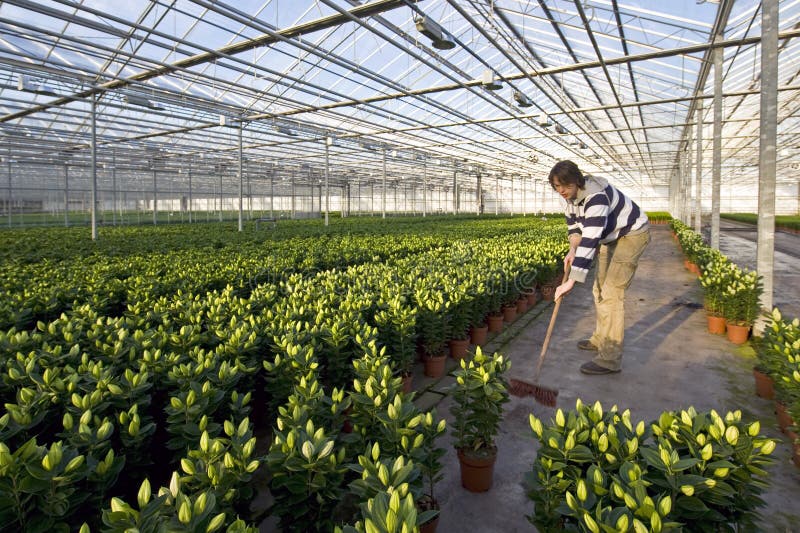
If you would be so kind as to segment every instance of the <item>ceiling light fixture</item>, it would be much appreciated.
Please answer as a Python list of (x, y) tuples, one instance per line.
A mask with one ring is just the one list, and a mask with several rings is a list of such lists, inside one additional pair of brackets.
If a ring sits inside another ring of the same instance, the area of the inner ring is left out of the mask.
[(513, 93), (513, 98), (517, 103), (519, 107), (528, 107), (532, 106), (532, 102), (523, 92), (516, 90)]
[(379, 145), (362, 139), (361, 143), (361, 147), (367, 150), (371, 151), (375, 151), (379, 149), (380, 147)]
[(482, 86), (486, 89), (493, 91), (498, 90), (502, 88), (502, 82), (498, 81), (491, 69), (486, 69), (483, 73), (481, 79)]
[(541, 113), (538, 117), (537, 122), (540, 127), (544, 128), (548, 128), (553, 125), (552, 124), (547, 113)]
[(285, 126), (276, 126), (276, 131), (285, 135), (296, 137), (298, 136), (297, 132)]
[(433, 48), (444, 50), (448, 50), (455, 47), (455, 43), (449, 35), (447, 35), (441, 26), (429, 18), (424, 16), (422, 16), (415, 19), (416, 29), (431, 40)]
[(133, 95), (123, 95), (123, 101), (129, 104), (138, 106), (145, 107), (152, 109), (157, 110), (163, 109), (163, 106), (159, 103), (148, 99), (144, 97)]
[(46, 85), (44, 81), (35, 80), (29, 76), (25, 75), (19, 75), (18, 82), (18, 90), (21, 91), (50, 96), (58, 96), (58, 94), (50, 85)]
[(219, 117), (219, 126), (232, 126), (236, 124), (243, 122), (241, 119), (232, 115), (220, 114)]

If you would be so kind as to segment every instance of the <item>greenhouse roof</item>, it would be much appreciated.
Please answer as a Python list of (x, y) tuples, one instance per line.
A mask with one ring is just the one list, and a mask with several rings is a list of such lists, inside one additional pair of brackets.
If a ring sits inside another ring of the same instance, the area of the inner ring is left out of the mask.
[[(7, 0), (0, 3), (0, 132), (8, 159), (52, 163), (89, 157), (94, 103), (98, 158), (106, 164), (176, 168), (202, 164), (235, 165), (240, 143), (248, 164), (266, 165), (280, 173), (321, 167), (327, 150), (334, 180), (366, 179), (384, 163), (396, 179), (419, 183), (423, 174), (444, 179), (456, 173), (544, 178), (556, 159), (574, 159), (585, 171), (603, 173), (642, 192), (669, 185), (682, 153), (696, 134), (695, 110), (701, 107), (703, 150), (710, 154), (713, 141), (714, 45), (723, 51), (721, 165), (729, 182), (757, 183), (759, 160), (762, 3), (753, 1), (457, 0), (279, 0), (224, 2), (205, 1)], [(800, 160), (800, 41), (800, 0), (779, 1), (777, 180), (795, 182)]]

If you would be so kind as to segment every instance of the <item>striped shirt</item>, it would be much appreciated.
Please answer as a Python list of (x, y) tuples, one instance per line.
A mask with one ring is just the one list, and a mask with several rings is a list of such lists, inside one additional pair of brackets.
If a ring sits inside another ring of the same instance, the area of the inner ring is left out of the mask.
[(608, 244), (626, 235), (640, 233), (648, 229), (648, 218), (638, 205), (616, 188), (608, 183), (604, 178), (587, 175), (585, 187), (578, 190), (575, 200), (567, 201), (565, 212), (569, 235), (580, 234), (581, 238), (571, 269), (570, 278), (578, 282), (584, 282), (590, 269), (596, 252), (600, 244)]

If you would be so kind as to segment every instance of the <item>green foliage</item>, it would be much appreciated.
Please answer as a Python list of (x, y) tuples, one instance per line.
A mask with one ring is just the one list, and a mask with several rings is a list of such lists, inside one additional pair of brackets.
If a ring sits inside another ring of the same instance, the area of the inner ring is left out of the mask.
[[(393, 457), (393, 454), (388, 454), (389, 458), (381, 459), (381, 451), (379, 445), (376, 441), (366, 452), (358, 457), (358, 463), (350, 466), (351, 469), (358, 473), (361, 477), (350, 484), (350, 488), (359, 498), (365, 502), (375, 497), (380, 493), (389, 491), (404, 484), (413, 490), (414, 482), (420, 477), (420, 469), (417, 465), (401, 456)], [(414, 494), (416, 500), (420, 495)]]
[(704, 294), (704, 306), (707, 312), (713, 316), (724, 316), (725, 312), (726, 294), (733, 277), (733, 272), (737, 269), (736, 265), (729, 261), (726, 257), (717, 252), (717, 256), (701, 266), (701, 272), (700, 281)]
[(419, 519), (412, 495), (407, 492), (407, 487), (403, 486), (389, 492), (381, 492), (361, 506), (362, 519), (353, 526), (347, 526), (343, 528), (335, 527), (334, 532), (355, 533), (411, 533), (416, 530), (417, 523), (422, 523)]
[(423, 488), (424, 492), (423, 497), (417, 499), (421, 506), (432, 507), (438, 507), (435, 491), (435, 485), (443, 479), (443, 464), (441, 460), (445, 453), (445, 449), (437, 445), (437, 440), (446, 432), (446, 423), (444, 419), (437, 419), (436, 413), (434, 409), (421, 417), (420, 424), (416, 427), (418, 434), (409, 455), (414, 462), (418, 465), (421, 471), (424, 484)]
[[(800, 218), (796, 215), (777, 215), (775, 218), (775, 225), (777, 229), (784, 228), (796, 231), (800, 229)], [(758, 221), (758, 214), (752, 213), (721, 213), (720, 217), (756, 225)]]
[(49, 447), (39, 446), (34, 437), (15, 450), (10, 449), (0, 441), (0, 529), (35, 532), (56, 531), (70, 531), (70, 525), (75, 523), (75, 516), (81, 505), (91, 494), (81, 490), (87, 478), (98, 470), (97, 460), (94, 465), (87, 464), (86, 456), (79, 454), (76, 449), (59, 441), (52, 443)]
[[(443, 449), (437, 446), (436, 441), (444, 433), (446, 426), (444, 420), (437, 419), (435, 412), (421, 413), (408, 397), (397, 391), (400, 381), (392, 376), (382, 357), (365, 355), (358, 365), (357, 377), (354, 387), (351, 417), (355, 434), (361, 437), (361, 442), (368, 442), (368, 453), (360, 456), (357, 464), (350, 464), (351, 469), (362, 474), (362, 479), (351, 483), (351, 488), (362, 502), (377, 495), (380, 489), (403, 482), (409, 482), (417, 504), (432, 509), (435, 504), (434, 486), (441, 478)], [(423, 521), (433, 518), (435, 512), (425, 512), (419, 514)], [(378, 461), (381, 453), (396, 460)], [(394, 477), (394, 473), (403, 478), (399, 481)], [(389, 478), (397, 480), (391, 484)], [(387, 472), (393, 474), (387, 478)]]
[(428, 288), (417, 288), (414, 297), (418, 310), (418, 318), (417, 322), (419, 335), (425, 354), (430, 357), (441, 356), (450, 332), (448, 326), (448, 319), (447, 315), (450, 311), (450, 302), (442, 291), (435, 291)]
[(378, 338), (380, 345), (386, 348), (396, 367), (403, 374), (410, 374), (416, 355), (416, 328), (418, 311), (407, 302), (407, 297), (400, 295), (395, 295), (388, 298), (381, 298), (378, 303), (378, 309), (374, 315), (378, 331)]
[[(352, 422), (355, 434), (360, 435), (365, 442), (369, 439), (374, 439), (383, 434), (383, 424), (378, 417), (387, 411), (387, 405), (391, 403), (395, 397), (402, 395), (402, 379), (395, 374), (386, 356), (383, 349), (379, 352), (374, 341), (367, 346), (363, 357), (353, 362), (356, 376), (353, 381), (353, 387), (350, 393), (351, 405), (351, 411), (349, 417)], [(399, 443), (399, 438), (392, 438), (391, 443), (381, 443), (386, 451), (389, 447), (396, 448)]]
[(253, 436), (249, 419), (243, 418), (237, 427), (234, 420), (226, 420), (223, 425), (224, 437), (211, 438), (206, 430), (199, 438), (199, 448), (188, 451), (188, 457), (181, 459), (181, 467), (185, 475), (181, 480), (183, 486), (195, 493), (211, 489), (222, 510), (228, 513), (245, 510), (255, 495), (251, 483), (252, 475), (260, 465), (260, 461), (252, 456), (257, 442)]
[(790, 390), (783, 391), (784, 384), (790, 382), (782, 378), (791, 376), (800, 363), (800, 319), (795, 318), (791, 321), (784, 319), (778, 308), (774, 308), (768, 317), (769, 321), (763, 332), (761, 337), (755, 344), (757, 360), (757, 368), (771, 376), (776, 383), (777, 387), (790, 396), (796, 396), (800, 399), (800, 385), (796, 394), (788, 394)]
[(491, 310), (490, 297), (487, 293), (488, 289), (486, 285), (482, 283), (473, 289), (473, 293), (469, 313), (469, 326), (474, 327), (484, 327), (487, 314)]
[(793, 420), (800, 421), (800, 319), (796, 318), (790, 321), (785, 320), (776, 307), (770, 315), (770, 322), (763, 332), (762, 338), (755, 344), (758, 361), (757, 367), (771, 376), (774, 381), (776, 400), (784, 404)]
[(760, 297), (763, 291), (762, 278), (754, 271), (745, 271), (735, 268), (732, 273), (729, 283), (723, 297), (723, 302), (724, 315), (728, 323), (751, 326), (760, 313)]
[(221, 403), (224, 397), (224, 392), (213, 387), (211, 382), (207, 381), (201, 385), (196, 382), (189, 382), (190, 389), (170, 398), (169, 403), (164, 409), (167, 415), (167, 431), (173, 436), (167, 443), (167, 447), (178, 452), (178, 456), (182, 456), (188, 448), (198, 441), (203, 433), (209, 433), (213, 436), (217, 435), (220, 429), (220, 424), (213, 422), (208, 413), (214, 413)]
[(541, 531), (569, 530), (588, 531), (663, 531), (681, 528), (688, 531), (756, 530), (758, 522), (757, 509), (765, 504), (760, 497), (767, 474), (763, 467), (770, 463), (775, 441), (760, 435), (760, 423), (744, 423), (739, 411), (720, 416), (714, 411), (699, 413), (692, 408), (679, 412), (665, 412), (647, 426), (644, 422), (632, 423), (629, 410), (621, 413), (615, 407), (605, 413), (598, 402), (589, 407), (578, 400), (574, 411), (557, 410), (554, 420), (546, 427), (536, 416), (530, 415), (530, 425), (540, 446), (532, 471), (526, 475), (529, 497), (534, 503), (533, 513), (527, 518)]
[[(79, 528), (78, 517), (95, 529), (110, 495), (129, 495), (156, 463), (165, 473), (191, 464), (198, 476), (184, 479), (194, 498), (207, 491), (230, 520), (247, 492), (248, 469), (234, 439), (220, 422), (239, 424), (250, 415), (252, 390), (258, 421), (274, 422), (281, 412), (308, 409), (307, 417), (333, 441), (340, 470), (373, 438), (387, 451), (424, 466), (437, 449), (428, 447), (434, 431), (401, 391), (397, 376), (413, 359), (420, 318), (431, 299), (458, 302), (458, 318), (445, 312), (435, 314), (443, 343), (466, 314), (479, 320), (490, 310), (492, 298), (504, 296), (507, 283), (564, 253), (563, 224), (560, 218), (533, 227), (523, 219), (434, 218), (401, 220), (390, 226), (357, 220), (335, 221), (336, 229), (306, 224), (285, 224), (280, 232), (238, 233), (231, 225), (151, 228), (107, 228), (96, 243), (76, 229), (5, 233), (0, 253), (0, 391), (7, 411), (0, 417), (0, 443), (14, 451), (34, 437), (49, 449), (55, 442), (85, 457), (86, 477), (63, 481), (71, 515), (62, 521), (72, 530)], [(351, 436), (339, 432), (348, 417), (357, 429)], [(421, 307), (415, 294), (431, 295)], [(226, 454), (235, 459), (233, 468), (226, 464)]]
[(119, 498), (111, 498), (110, 509), (104, 509), (102, 513), (103, 531), (107, 533), (126, 533), (132, 531), (139, 531), (146, 533), (168, 531), (206, 532), (225, 531), (229, 533), (257, 533), (257, 528), (250, 526), (232, 515), (220, 511), (217, 499), (213, 490), (195, 492), (186, 491), (177, 472), (174, 471), (168, 487), (161, 487), (157, 495), (153, 495), (149, 480), (145, 479), (142, 483), (137, 494), (136, 508)]
[(345, 448), (335, 449), (336, 439), (328, 434), (323, 427), (316, 425), (312, 417), (316, 409), (315, 400), (304, 402), (290, 402), (294, 407), (281, 409), (270, 450), (265, 461), (273, 475), (269, 485), (275, 501), (269, 511), (278, 518), (283, 531), (320, 531), (333, 529), (333, 511), (343, 494)]
[(705, 303), (709, 312), (720, 314), (725, 317), (728, 323), (739, 325), (751, 325), (761, 312), (759, 300), (763, 290), (761, 278), (756, 272), (743, 270), (729, 261), (720, 252), (705, 245), (701, 236), (677, 219), (673, 219), (671, 225), (688, 260), (698, 265), (702, 272), (701, 280), (704, 290)]
[(649, 211), (645, 213), (651, 223), (664, 223), (669, 222), (673, 219), (669, 212), (657, 211)]
[(508, 384), (505, 378), (505, 373), (510, 367), (510, 362), (501, 355), (496, 353), (491, 356), (484, 354), (478, 346), (473, 358), (468, 360), (462, 358), (459, 369), (454, 372), (456, 382), (449, 391), (453, 401), (450, 410), (451, 414), (454, 418), (452, 431), (455, 448), (478, 451), (494, 448), (494, 440), (498, 432), (503, 413), (503, 404), (509, 401)]
[(670, 224), (673, 230), (677, 234), (679, 243), (686, 258), (690, 262), (700, 266), (707, 264), (714, 257), (711, 257), (712, 249), (706, 245), (701, 235), (693, 230), (677, 219), (673, 219)]

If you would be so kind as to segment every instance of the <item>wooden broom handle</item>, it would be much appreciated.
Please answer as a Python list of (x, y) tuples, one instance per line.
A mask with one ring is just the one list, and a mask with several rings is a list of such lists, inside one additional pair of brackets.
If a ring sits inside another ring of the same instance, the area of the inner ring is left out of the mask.
[[(546, 354), (550, 339), (553, 331), (557, 316), (563, 296), (556, 299), (553, 311), (543, 344), (535, 372), (534, 382), (538, 382), (539, 377), (544, 359)], [(568, 280), (570, 271), (569, 265), (566, 266), (562, 283), (563, 284)]]

